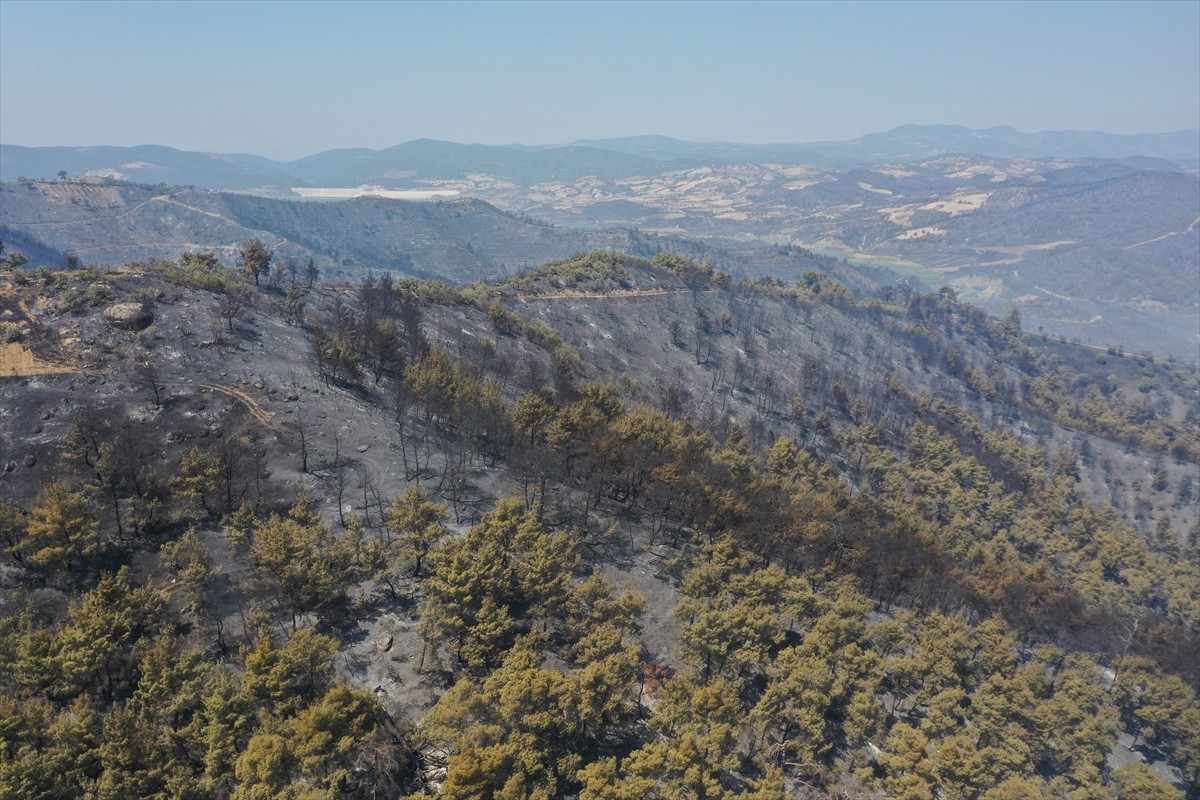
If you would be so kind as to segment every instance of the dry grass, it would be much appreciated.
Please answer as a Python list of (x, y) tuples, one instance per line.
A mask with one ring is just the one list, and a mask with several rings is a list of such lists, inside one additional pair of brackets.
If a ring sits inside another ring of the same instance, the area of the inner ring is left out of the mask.
[(22, 345), (13, 343), (0, 345), (0, 377), (22, 377), (73, 372), (78, 371), (71, 367), (53, 364), (38, 359), (33, 353)]

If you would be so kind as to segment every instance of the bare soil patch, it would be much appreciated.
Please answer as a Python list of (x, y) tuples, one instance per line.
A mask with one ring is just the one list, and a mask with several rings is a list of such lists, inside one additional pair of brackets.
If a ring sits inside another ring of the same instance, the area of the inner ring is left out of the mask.
[(72, 367), (54, 364), (40, 360), (29, 350), (20, 344), (16, 343), (0, 345), (0, 377), (25, 377), (41, 375), (66, 373), (78, 371)]

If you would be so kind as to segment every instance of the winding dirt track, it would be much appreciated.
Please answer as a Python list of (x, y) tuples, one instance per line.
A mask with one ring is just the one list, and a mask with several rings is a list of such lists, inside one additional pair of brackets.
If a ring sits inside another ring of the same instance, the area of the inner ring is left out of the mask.
[(1127, 250), (1132, 250), (1142, 246), (1163, 240), (1173, 236), (1181, 235), (1185, 235), (1193, 231), (1200, 223), (1200, 217), (1197, 217), (1187, 228), (1182, 231), (1173, 231), (1151, 239), (1133, 244), (1126, 247)]
[[(97, 377), (112, 378), (112, 372), (82, 369), (72, 364), (44, 360), (38, 357), (29, 349), (18, 343), (0, 345), (0, 377), (31, 377), (39, 375), (64, 374), (71, 373)], [(159, 386), (198, 387), (221, 393), (240, 402), (257, 422), (265, 427), (280, 428), (279, 424), (274, 418), (276, 413), (264, 409), (254, 397), (247, 392), (237, 388), (220, 384), (192, 381), (173, 381), (159, 380)], [(28, 307), (24, 295), (17, 298), (17, 307), (34, 328), (41, 327), (41, 323)]]
[(89, 219), (63, 220), (34, 222), (11, 222), (7, 224), (29, 227), (64, 226), (92, 224), (100, 222), (105, 222), (124, 218), (133, 214), (151, 202), (170, 199), (171, 194), (165, 194), (152, 197), (137, 204), (122, 213), (105, 217), (96, 217)]
[[(694, 290), (686, 289), (674, 289), (620, 290), (601, 293), (564, 292), (558, 293), (529, 295), (517, 294), (517, 300), (523, 303), (540, 300), (575, 299), (628, 299), (690, 293)], [(703, 289), (701, 293), (717, 292), (717, 289)]]
[[(173, 197), (181, 191), (157, 195), (140, 202), (120, 214), (104, 217), (97, 217), (89, 219), (9, 223), (29, 227), (87, 225), (122, 219), (134, 214), (151, 203), (159, 202), (174, 205), (195, 213), (216, 219), (260, 237), (273, 240), (268, 245), (275, 248), (287, 243), (286, 239), (272, 232), (250, 228), (220, 214), (181, 202)], [(78, 248), (70, 252), (79, 253), (106, 250), (119, 250), (124, 246), (117, 244)], [(188, 243), (163, 242), (154, 244), (159, 246), (184, 247), (195, 249), (204, 249), (204, 245)], [(145, 246), (145, 242), (138, 245)]]
[(160, 386), (198, 387), (221, 393), (238, 401), (244, 405), (257, 422), (266, 427), (278, 428), (279, 424), (274, 420), (275, 412), (265, 410), (249, 393), (231, 386), (204, 382), (186, 381), (158, 381)]
[[(39, 375), (65, 374), (69, 373), (108, 378), (112, 377), (112, 373), (90, 370), (84, 370), (71, 365), (50, 362), (39, 359), (32, 352), (18, 344), (0, 345), (0, 377), (31, 377)], [(202, 388), (221, 393), (241, 403), (261, 426), (277, 429), (281, 426), (275, 419), (275, 412), (267, 411), (248, 393), (235, 387), (205, 382), (181, 381), (157, 381), (160, 387), (176, 386), (181, 387)]]

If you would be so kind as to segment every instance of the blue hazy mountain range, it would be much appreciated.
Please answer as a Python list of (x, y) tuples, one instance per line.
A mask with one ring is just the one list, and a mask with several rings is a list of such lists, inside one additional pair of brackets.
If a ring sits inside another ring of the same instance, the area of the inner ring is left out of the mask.
[(605, 180), (648, 175), (710, 163), (770, 163), (842, 166), (913, 162), (948, 153), (1006, 158), (1121, 159), (1136, 157), (1188, 165), (1200, 161), (1200, 131), (1126, 135), (1075, 131), (1024, 133), (1004, 126), (978, 130), (954, 125), (908, 125), (846, 141), (799, 144), (745, 144), (718, 142), (692, 142), (661, 136), (636, 136), (541, 146), (461, 144), (427, 139), (412, 140), (386, 149), (335, 149), (293, 161), (278, 161), (249, 154), (222, 154), (182, 151), (159, 145), (134, 146), (30, 147), (0, 143), (0, 180), (52, 177), (65, 170), (71, 177), (90, 174), (148, 183), (235, 190), (275, 187), (357, 186), (365, 183), (400, 188), (431, 180), (451, 180), (480, 172), (524, 186), (593, 176)]

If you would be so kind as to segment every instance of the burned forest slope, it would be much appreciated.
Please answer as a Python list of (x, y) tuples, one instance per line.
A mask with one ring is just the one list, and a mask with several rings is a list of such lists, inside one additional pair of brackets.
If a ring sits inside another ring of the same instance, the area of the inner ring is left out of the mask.
[(968, 797), (1196, 796), (1200, 767), (1197, 475), (1197, 373), (1181, 364), (1043, 340), (961, 302), (953, 292), (860, 294), (816, 271), (792, 283), (734, 278), (722, 267), (664, 251), (652, 259), (594, 250), (486, 284), (372, 276), (356, 283), (256, 285), (209, 259), (0, 276), (0, 697), (5, 717), (0, 793), (147, 795), (183, 786), (200, 796), (469, 797), (516, 793), (589, 800), (703, 786), (722, 797), (881, 798), (912, 790)]

